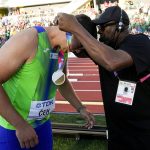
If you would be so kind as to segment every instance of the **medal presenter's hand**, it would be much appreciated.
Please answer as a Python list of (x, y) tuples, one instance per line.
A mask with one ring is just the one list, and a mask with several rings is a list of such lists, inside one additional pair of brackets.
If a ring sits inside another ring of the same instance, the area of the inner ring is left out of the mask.
[(59, 29), (67, 32), (71, 32), (71, 34), (74, 30), (75, 28), (76, 30), (76, 26), (79, 24), (76, 18), (75, 17), (75, 16), (69, 14), (63, 13), (58, 13), (57, 16), (58, 23)]

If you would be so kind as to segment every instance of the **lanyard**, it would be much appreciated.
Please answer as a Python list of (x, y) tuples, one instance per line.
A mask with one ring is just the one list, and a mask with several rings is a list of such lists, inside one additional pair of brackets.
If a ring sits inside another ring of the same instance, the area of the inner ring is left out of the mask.
[(115, 77), (118, 78), (119, 81), (120, 79), (117, 72), (115, 71), (113, 72)]
[(141, 78), (140, 81), (142, 83), (149, 78), (150, 78), (150, 72), (149, 74)]
[[(143, 83), (145, 81), (150, 78), (150, 73), (148, 74), (143, 77), (139, 79), (141, 81), (137, 81)], [(116, 72), (117, 71), (113, 72), (115, 77), (117, 77), (119, 79), (118, 73)]]
[(58, 68), (59, 70), (63, 70), (65, 64), (64, 51), (62, 50), (60, 50), (58, 54)]
[[(55, 70), (55, 60), (53, 59), (51, 59), (49, 63), (48, 74), (46, 85), (44, 95), (44, 100), (47, 100), (49, 95), (49, 90), (51, 89), (52, 83), (52, 75), (54, 74)], [(58, 70), (61, 70), (62, 71), (65, 65), (66, 61), (65, 56), (65, 52), (61, 49), (59, 48), (61, 47), (56, 47), (58, 48), (54, 48), (50, 51), (53, 53), (59, 52), (58, 53)], [(69, 50), (70, 48), (72, 37), (72, 35), (68, 32), (66, 32), (66, 40)]]
[[(65, 65), (65, 61), (66, 62), (64, 55), (65, 57), (64, 52), (64, 51), (60, 49), (58, 55), (58, 68), (59, 70), (63, 70), (63, 69)], [(66, 40), (69, 51), (71, 47), (72, 38), (72, 34), (70, 32), (66, 32)]]

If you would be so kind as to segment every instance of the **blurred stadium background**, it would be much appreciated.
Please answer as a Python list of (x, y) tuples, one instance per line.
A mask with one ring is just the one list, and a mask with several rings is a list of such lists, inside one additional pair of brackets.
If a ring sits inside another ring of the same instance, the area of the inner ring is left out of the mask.
[(117, 5), (121, 6), (122, 8), (126, 10), (129, 15), (131, 22), (130, 28), (132, 33), (139, 33), (141, 32), (146, 34), (149, 35), (150, 27), (149, 28), (150, 20), (150, 1), (148, 0), (40, 0), (42, 1), (36, 0), (0, 0), (0, 45), (11, 36), (15, 34), (17, 32), (23, 29), (36, 25), (47, 26), (53, 24), (53, 20), (57, 13), (61, 11), (62, 11), (74, 14), (84, 13), (91, 17), (93, 19), (97, 16), (106, 8), (110, 6)]

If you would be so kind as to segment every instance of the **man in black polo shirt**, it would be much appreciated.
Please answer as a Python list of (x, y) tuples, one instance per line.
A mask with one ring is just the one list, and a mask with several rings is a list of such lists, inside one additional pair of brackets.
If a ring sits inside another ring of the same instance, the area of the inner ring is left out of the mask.
[[(108, 150), (150, 150), (150, 42), (147, 36), (143, 34), (131, 35), (128, 30), (129, 24), (129, 20), (128, 16), (124, 10), (117, 6), (113, 6), (106, 9), (104, 13), (96, 20), (93, 21), (98, 25), (100, 36), (100, 43), (95, 39), (85, 30), (83, 26), (78, 23), (74, 16), (62, 13), (58, 14), (59, 29), (70, 32), (80, 41), (86, 51), (85, 55), (89, 55), (89, 56), (99, 67), (101, 85), (105, 111), (106, 115), (106, 119), (108, 130)], [(82, 48), (82, 56), (84, 50)], [(79, 52), (77, 56), (80, 56)]]

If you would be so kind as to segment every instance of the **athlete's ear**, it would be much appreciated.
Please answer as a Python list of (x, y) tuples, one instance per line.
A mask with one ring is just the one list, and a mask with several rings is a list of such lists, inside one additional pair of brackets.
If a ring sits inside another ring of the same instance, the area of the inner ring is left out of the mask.
[(56, 26), (58, 25), (58, 16), (56, 16), (53, 21), (53, 25)]

